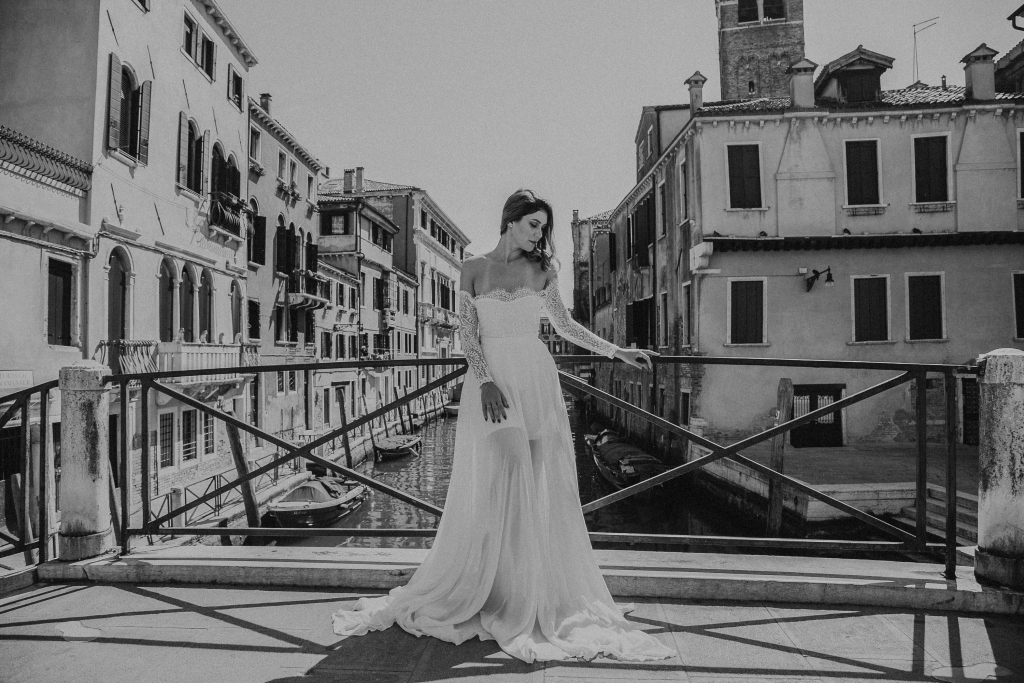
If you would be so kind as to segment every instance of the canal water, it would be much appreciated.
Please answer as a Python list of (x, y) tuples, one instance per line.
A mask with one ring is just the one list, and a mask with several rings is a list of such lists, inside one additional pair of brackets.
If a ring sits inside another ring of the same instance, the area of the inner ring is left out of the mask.
[[(763, 535), (763, 529), (745, 528), (741, 519), (731, 516), (684, 476), (655, 489), (651, 493), (620, 501), (585, 516), (589, 531), (673, 534), (730, 535)], [(377, 463), (369, 459), (358, 467), (366, 474), (436, 505), (443, 507), (451, 474), (456, 418), (450, 417), (436, 420), (422, 428), (424, 440), (421, 456)], [(334, 526), (350, 528), (436, 528), (437, 517), (377, 491), (371, 491), (361, 507), (338, 521)], [(573, 403), (567, 400), (573, 434), (581, 500), (585, 504), (616, 490), (601, 477), (584, 446), (583, 426)], [(431, 538), (316, 537), (306, 538), (278, 539), (278, 545), (311, 546), (342, 546), (426, 548), (433, 542)]]

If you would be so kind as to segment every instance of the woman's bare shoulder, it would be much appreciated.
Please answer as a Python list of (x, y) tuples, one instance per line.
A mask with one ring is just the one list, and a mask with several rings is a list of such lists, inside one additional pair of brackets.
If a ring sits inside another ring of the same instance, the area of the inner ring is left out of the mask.
[(475, 294), (474, 286), (478, 276), (483, 273), (487, 263), (487, 259), (481, 255), (477, 255), (466, 259), (462, 264), (460, 276), (460, 289), (468, 292), (472, 295)]

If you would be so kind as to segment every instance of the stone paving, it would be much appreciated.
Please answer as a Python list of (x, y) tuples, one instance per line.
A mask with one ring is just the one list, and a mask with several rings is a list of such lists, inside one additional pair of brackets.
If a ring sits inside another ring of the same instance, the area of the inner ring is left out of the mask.
[(416, 638), (396, 628), (355, 638), (340, 639), (331, 632), (330, 613), (366, 593), (304, 589), (261, 589), (225, 586), (42, 584), (0, 597), (0, 680), (7, 682), (219, 682), (325, 683), (329, 681), (364, 681), (370, 683), (433, 681), (524, 683), (646, 681), (1024, 681), (1024, 620), (1019, 617), (983, 617), (934, 612), (851, 607), (639, 600), (629, 618), (678, 652), (671, 660), (630, 665), (604, 659), (528, 665), (505, 655), (493, 642), (469, 641), (457, 647), (431, 638)]

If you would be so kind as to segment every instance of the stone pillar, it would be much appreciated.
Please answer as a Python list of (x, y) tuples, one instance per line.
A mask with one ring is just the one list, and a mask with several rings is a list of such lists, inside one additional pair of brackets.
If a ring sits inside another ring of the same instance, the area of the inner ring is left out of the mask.
[(66, 561), (75, 561), (99, 555), (113, 548), (113, 535), (108, 486), (109, 401), (107, 387), (101, 379), (110, 372), (104, 364), (84, 359), (72, 366), (61, 368), (59, 375), (59, 385), (62, 397), (61, 426), (62, 441), (60, 494), (61, 522), (59, 533), (59, 559)]
[(1006, 348), (987, 353), (984, 371), (979, 380), (980, 398), (979, 497), (978, 530), (978, 544), (975, 573), (978, 578), (1016, 589), (1024, 589), (1024, 351)]

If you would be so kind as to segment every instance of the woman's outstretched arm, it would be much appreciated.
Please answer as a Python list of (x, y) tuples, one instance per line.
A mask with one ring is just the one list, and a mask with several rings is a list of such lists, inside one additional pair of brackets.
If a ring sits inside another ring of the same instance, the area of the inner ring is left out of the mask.
[(472, 297), (468, 291), (460, 289), (458, 293), (460, 318), (459, 333), (461, 345), (471, 371), (480, 385), (493, 381), (489, 373), (479, 340), (478, 333), (479, 322), (476, 307)]
[(550, 319), (556, 331), (565, 339), (599, 354), (614, 358), (619, 347), (608, 341), (603, 339), (573, 320), (563, 303), (559, 290), (557, 277), (552, 277), (544, 289), (543, 296)]

